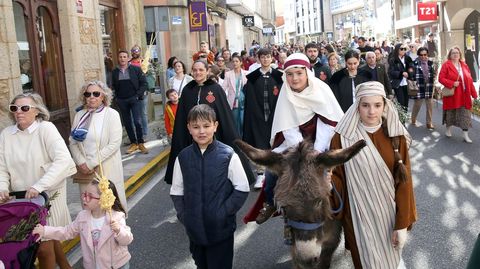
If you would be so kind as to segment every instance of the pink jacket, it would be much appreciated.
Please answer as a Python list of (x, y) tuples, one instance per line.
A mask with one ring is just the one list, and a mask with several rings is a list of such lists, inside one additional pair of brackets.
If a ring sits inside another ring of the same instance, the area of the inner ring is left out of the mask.
[(85, 269), (95, 269), (97, 264), (102, 268), (119, 268), (127, 263), (131, 257), (127, 246), (132, 242), (133, 238), (130, 228), (126, 224), (124, 212), (112, 211), (112, 219), (117, 221), (121, 227), (120, 231), (117, 235), (111, 230), (110, 225), (111, 221), (108, 212), (106, 216), (106, 221), (101, 231), (101, 236), (99, 240), (96, 252), (96, 258), (94, 252), (93, 242), (91, 234), (91, 222), (92, 216), (90, 210), (82, 210), (74, 221), (70, 225), (63, 227), (59, 227), (45, 226), (44, 238), (56, 240), (68, 240), (80, 235), (81, 246), (83, 258), (83, 265)]
[[(227, 99), (231, 109), (233, 109), (233, 105), (235, 97), (235, 86), (236, 80), (234, 70), (230, 70), (225, 73), (225, 77), (224, 80), (223, 85), (222, 85), (227, 95)], [(247, 83), (247, 79), (246, 77), (247, 71), (241, 69), (242, 82), (242, 86), (243, 86)]]

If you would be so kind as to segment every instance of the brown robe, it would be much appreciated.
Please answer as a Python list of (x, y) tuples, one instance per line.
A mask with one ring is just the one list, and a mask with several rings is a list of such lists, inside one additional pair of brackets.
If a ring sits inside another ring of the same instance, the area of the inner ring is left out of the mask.
[[(399, 183), (395, 187), (396, 217), (394, 230), (406, 228), (411, 229), (413, 224), (417, 219), (416, 207), (415, 202), (407, 144), (403, 135), (400, 140), (399, 152), (407, 169), (407, 181), (403, 183)], [(339, 193), (344, 203), (344, 209), (334, 217), (342, 221), (345, 239), (345, 248), (350, 249), (355, 268), (362, 268), (361, 262), (356, 242), (350, 208), (350, 202), (348, 197), (345, 174), (345, 169), (343, 165), (337, 167), (333, 170), (332, 181)], [(373, 134), (367, 133), (382, 157), (390, 171), (393, 173), (394, 161), (394, 153), (391, 138), (387, 137), (381, 128)], [(342, 149), (340, 134), (336, 133), (332, 139), (331, 144), (331, 149)], [(332, 195), (332, 208), (339, 208), (340, 202), (337, 196)]]

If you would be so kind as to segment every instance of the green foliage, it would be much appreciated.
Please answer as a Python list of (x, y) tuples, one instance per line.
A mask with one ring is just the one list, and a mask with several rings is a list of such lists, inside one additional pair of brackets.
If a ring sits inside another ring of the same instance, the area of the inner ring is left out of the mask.
[(391, 101), (393, 102), (396, 109), (398, 113), (400, 122), (403, 124), (405, 124), (408, 119), (408, 113), (400, 104), (396, 98), (395, 98)]
[[(40, 223), (40, 214), (41, 210), (39, 208), (37, 211), (31, 212), (27, 219), (21, 219), (18, 223), (11, 226), (6, 232), (5, 236), (0, 238), (0, 243), (4, 242), (17, 241), (21, 241), (25, 240), (32, 231), (35, 226)], [(59, 191), (55, 192), (43, 206), (48, 209), (50, 208), (51, 202), (59, 196)]]
[(472, 113), (476, 114), (476, 115), (480, 116), (480, 98), (479, 100), (478, 98), (473, 100), (472, 109)]
[(29, 215), (28, 219), (22, 219), (16, 224), (11, 226), (7, 231), (4, 237), (0, 238), (0, 242), (21, 241), (25, 240), (32, 231), (35, 226), (39, 223), (40, 223), (40, 210), (36, 210)]

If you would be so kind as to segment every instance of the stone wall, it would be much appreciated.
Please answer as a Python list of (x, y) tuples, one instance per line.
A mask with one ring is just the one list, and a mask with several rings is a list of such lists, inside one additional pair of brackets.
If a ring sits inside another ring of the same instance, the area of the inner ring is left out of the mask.
[(136, 44), (141, 46), (142, 48), (146, 48), (146, 38), (144, 25), (145, 25), (143, 2), (139, 0), (132, 1), (122, 1), (122, 7), (126, 42), (125, 43), (127, 47), (124, 49), (130, 50), (132, 46)]
[(78, 92), (86, 80), (105, 80), (104, 73), (102, 44), (98, 6), (98, 2), (94, 0), (89, 1), (83, 1), (83, 13), (77, 13), (76, 6), (68, 1), (58, 1), (59, 16), (64, 60), (66, 83), (67, 93), (71, 119), (73, 119), (75, 109), (80, 103), (78, 96)]
[(14, 25), (13, 10), (12, 1), (0, 1), (0, 79), (0, 130), (2, 130), (13, 122), (9, 119), (8, 105), (11, 99), (17, 94), (21, 93), (19, 60), (18, 59), (15, 31), (12, 31), (12, 25)]

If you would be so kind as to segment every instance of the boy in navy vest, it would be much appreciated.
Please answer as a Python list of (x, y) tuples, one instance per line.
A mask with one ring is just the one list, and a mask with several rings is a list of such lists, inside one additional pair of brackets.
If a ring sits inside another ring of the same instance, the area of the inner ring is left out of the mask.
[(187, 117), (187, 127), (194, 141), (191, 145), (182, 150), (175, 161), (172, 180), (172, 186), (170, 192), (179, 221), (184, 225), (190, 241), (190, 251), (197, 267), (199, 268), (218, 269), (232, 268), (234, 239), (234, 232), (236, 228), (236, 213), (243, 205), (248, 195), (249, 189), (249, 184), (238, 155), (234, 152), (232, 148), (214, 139), (214, 135), (218, 126), (214, 110), (209, 105), (201, 104), (192, 108)]

